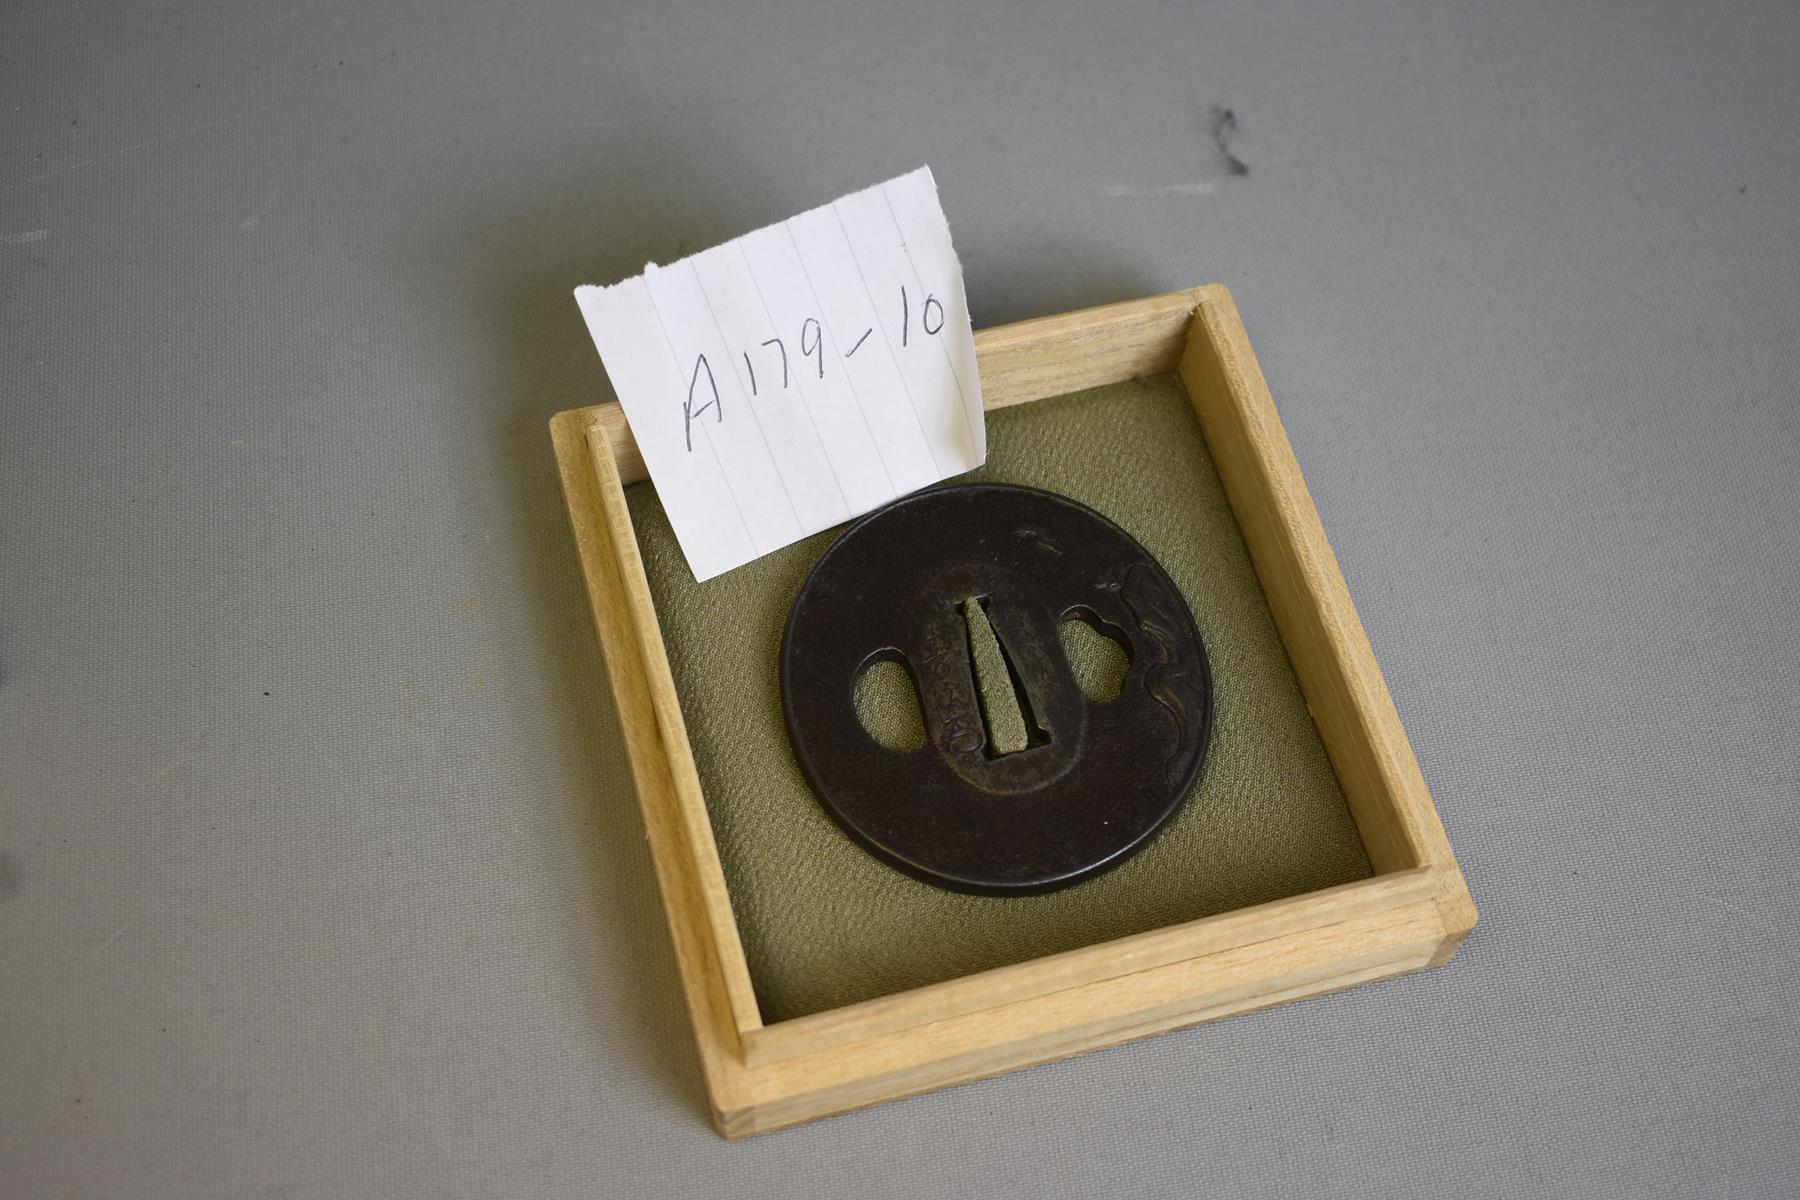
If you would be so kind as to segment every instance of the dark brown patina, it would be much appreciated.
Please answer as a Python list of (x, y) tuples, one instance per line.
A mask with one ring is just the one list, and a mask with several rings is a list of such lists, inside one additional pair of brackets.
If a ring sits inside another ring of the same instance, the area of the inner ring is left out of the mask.
[[(988, 894), (1029, 894), (1068, 886), (1115, 866), (1146, 844), (1180, 809), (1203, 768), (1212, 718), (1210, 669), (1192, 614), (1161, 565), (1123, 529), (1076, 501), (1037, 489), (999, 485), (959, 485), (916, 493), (860, 520), (828, 548), (799, 590), (784, 633), (780, 680), (794, 755), (823, 804), (855, 838), (893, 865), (945, 888)], [(1003, 650), (1032, 737), (1024, 749), (999, 754), (990, 744), (970, 655), (964, 604), (979, 601)], [(878, 745), (856, 715), (853, 690), (862, 671), (883, 658), (905, 665), (918, 692), (927, 740), (921, 750), (897, 751)], [(1076, 617), (1125, 648), (1130, 661), (1118, 698), (1101, 704), (1083, 695), (1064, 650), (1059, 626)]]

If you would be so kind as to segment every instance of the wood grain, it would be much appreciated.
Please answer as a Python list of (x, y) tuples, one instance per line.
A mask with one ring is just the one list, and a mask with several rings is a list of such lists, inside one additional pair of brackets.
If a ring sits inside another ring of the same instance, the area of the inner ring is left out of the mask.
[(1377, 872), (1427, 865), (1435, 871), (1447, 926), (1457, 941), (1475, 924), (1476, 914), (1425, 783), (1234, 304), (1222, 288), (1201, 304), (1180, 371), (1307, 702)]
[(722, 1130), (729, 1136), (765, 1131), (827, 1114), (977, 1079), (1363, 981), (1421, 968), (1431, 961), (1443, 936), (1435, 904), (1425, 901), (1323, 927), (1222, 949), (1190, 959), (1058, 991), (857, 1043), (854, 1052), (827, 1051), (748, 1071), (745, 1107), (721, 1112)]
[(558, 414), (552, 432), (597, 629), (605, 652), (716, 1124), (727, 1137), (755, 1133), (1441, 962), (1451, 954), (1476, 919), (1472, 904), (1230, 297), (1222, 287), (1208, 287), (978, 332), (976, 342), (986, 407), (998, 408), (1147, 374), (1180, 370), (1305, 695), (1378, 873), (1372, 878), (767, 1026), (761, 1021), (624, 495), (644, 469), (617, 404)]
[[(629, 513), (623, 508), (623, 491), (610, 453), (592, 454), (592, 435), (605, 433), (593, 421), (592, 409), (559, 413), (551, 422), (552, 436), (594, 618), (608, 670), (708, 1092), (717, 1124), (722, 1110), (742, 1104), (738, 1017), (732, 1011), (727, 969), (741, 970), (747, 987), (747, 965), (737, 944), (734, 923), (728, 942), (720, 937), (717, 915), (704, 896), (708, 859), (717, 868), (716, 852), (709, 836), (698, 846), (688, 836), (681, 816), (670, 765), (670, 756), (659, 726), (639, 634), (624, 579), (617, 533), (629, 534)], [(736, 946), (735, 963), (724, 950)]]
[(1221, 948), (1244, 944), (1247, 938), (1268, 937), (1337, 923), (1370, 912), (1387, 910), (1434, 896), (1436, 883), (1427, 871), (1414, 869), (1374, 877), (1192, 921), (786, 1021), (754, 1031), (744, 1041), (745, 1060), (756, 1065), (815, 1052), (1175, 962), (1194, 959)]

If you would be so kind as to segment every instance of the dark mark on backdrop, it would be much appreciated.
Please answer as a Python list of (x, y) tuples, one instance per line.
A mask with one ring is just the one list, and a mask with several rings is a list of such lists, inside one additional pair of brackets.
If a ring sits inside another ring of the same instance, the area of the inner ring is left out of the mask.
[(1232, 152), (1229, 143), (1237, 135), (1238, 123), (1234, 111), (1230, 108), (1214, 105), (1211, 110), (1211, 135), (1215, 148), (1223, 163), (1228, 175), (1248, 176), (1249, 166)]

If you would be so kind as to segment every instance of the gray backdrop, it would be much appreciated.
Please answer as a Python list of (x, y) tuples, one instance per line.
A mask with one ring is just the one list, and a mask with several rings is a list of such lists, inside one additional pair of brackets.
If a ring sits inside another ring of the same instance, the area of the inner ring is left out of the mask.
[[(114, 4), (10, 3), (0, 25), (0, 1185), (5, 1197), (797, 1195), (1792, 1195), (1800, 1186), (1800, 1003), (1795, 998), (1800, 540), (1800, 11), (1790, 4), (963, 5), (932, 0), (841, 15), (836, 5)], [(697, 1065), (544, 431), (549, 413), (611, 396), (569, 290), (693, 250), (927, 161), (936, 169), (981, 325), (1217, 280), (1232, 287), (1484, 918), (1449, 967), (751, 1141), (727, 1145), (705, 1126)], [(1221, 151), (1212, 109), (1237, 116)]]

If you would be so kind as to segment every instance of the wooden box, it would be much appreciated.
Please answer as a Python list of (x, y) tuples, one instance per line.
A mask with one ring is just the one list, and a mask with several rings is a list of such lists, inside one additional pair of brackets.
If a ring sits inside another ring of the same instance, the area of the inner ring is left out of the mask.
[(1231, 299), (1224, 287), (1211, 286), (980, 331), (975, 338), (985, 404), (996, 409), (1149, 374), (1177, 371), (1187, 391), (1288, 655), (1375, 872), (1369, 878), (768, 1025), (760, 1014), (623, 489), (646, 474), (617, 404), (563, 412), (550, 422), (565, 492), (643, 813), (717, 1128), (729, 1138), (751, 1134), (1444, 962), (1475, 923), (1476, 913)]

